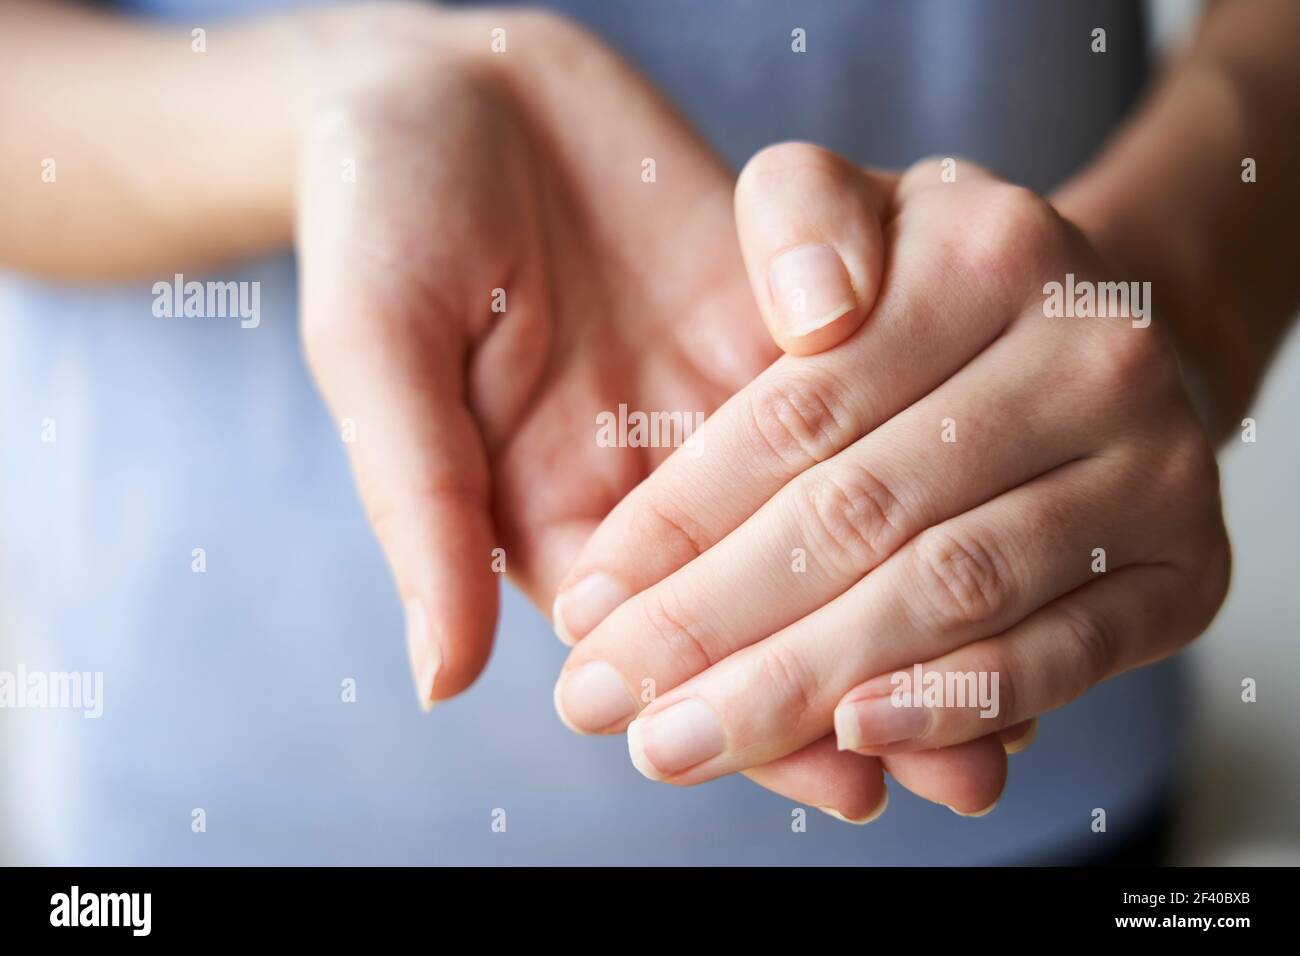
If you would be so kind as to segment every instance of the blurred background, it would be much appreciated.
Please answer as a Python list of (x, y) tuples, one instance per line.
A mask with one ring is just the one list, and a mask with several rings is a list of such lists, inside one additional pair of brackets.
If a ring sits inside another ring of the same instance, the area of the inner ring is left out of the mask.
[[(1234, 578), (1228, 600), (1208, 633), (1187, 652), (1193, 676), (1191, 744), (1185, 761), (1186, 798), (1179, 811), (1175, 843), (1175, 858), (1182, 864), (1300, 865), (1300, 759), (1300, 698), (1292, 689), (1300, 685), (1300, 589), (1296, 585), (1300, 536), (1300, 365), (1300, 338), (1292, 333), (1251, 415), (1269, 434), (1252, 444), (1233, 442), (1220, 455), (1227, 522), (1234, 546)], [(1256, 705), (1242, 702), (1242, 679), (1255, 678), (1260, 692)]]

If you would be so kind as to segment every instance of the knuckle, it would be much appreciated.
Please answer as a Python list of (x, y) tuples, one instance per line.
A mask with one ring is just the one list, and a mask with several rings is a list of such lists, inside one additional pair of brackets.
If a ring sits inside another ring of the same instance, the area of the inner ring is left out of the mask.
[(838, 398), (840, 391), (828, 378), (803, 375), (799, 377), (765, 383), (754, 391), (748, 405), (755, 434), (761, 447), (785, 472), (798, 471), (825, 460), (840, 450), (850, 431), (851, 417)]
[(632, 538), (649, 542), (658, 550), (674, 557), (681, 566), (705, 552), (709, 538), (706, 529), (684, 509), (670, 501), (647, 500), (637, 509), (634, 516)]
[(966, 227), (955, 241), (958, 260), (971, 273), (991, 280), (1005, 287), (1016, 288), (1023, 286), (1026, 276), (1048, 271), (1058, 259), (1066, 234), (1059, 216), (1048, 202), (1027, 188), (999, 183), (980, 190), (972, 198), (973, 207)]
[(941, 630), (956, 630), (1001, 618), (1014, 603), (1012, 576), (996, 547), (969, 534), (933, 529), (917, 538), (916, 557), (922, 581), (922, 592), (927, 595)]
[(1096, 324), (1092, 344), (1081, 351), (1089, 368), (1088, 379), (1096, 389), (1108, 394), (1132, 394), (1136, 388), (1147, 394), (1160, 394), (1175, 387), (1179, 377), (1177, 360), (1171, 347), (1153, 326), (1145, 328), (1130, 328), (1127, 323), (1120, 325), (1105, 322)]
[[(1014, 653), (995, 640), (984, 640), (968, 646), (963, 651), (963, 674), (975, 674), (975, 681), (979, 680), (981, 675), (988, 675), (989, 680), (996, 679), (996, 685), (989, 684), (993, 689), (992, 705), (996, 708), (995, 716), (987, 718), (980, 716), (978, 698), (973, 704), (971, 696), (967, 695), (967, 704), (978, 711), (972, 715), (969, 711), (965, 714), (976, 726), (990, 730), (1007, 726), (1033, 715), (1021, 712), (1016, 675)], [(943, 719), (944, 713), (941, 708), (937, 715), (939, 719)]]
[(684, 613), (669, 589), (657, 587), (647, 592), (640, 603), (645, 621), (651, 635), (681, 669), (680, 674), (691, 675), (701, 673), (715, 663), (715, 656), (710, 650), (712, 642), (707, 631), (698, 620)]
[(777, 641), (768, 641), (758, 647), (756, 657), (759, 684), (763, 689), (758, 698), (770, 703), (771, 717), (776, 725), (788, 729), (801, 727), (810, 716), (813, 708), (812, 690), (815, 686), (814, 677), (797, 652), (787, 644)]
[(448, 509), (485, 511), (487, 506), (486, 475), (479, 466), (470, 466), (455, 474), (430, 478), (411, 488), (402, 488), (396, 495), (391, 488), (381, 487), (381, 481), (366, 468), (356, 469), (356, 483), (366, 518), (380, 543), (391, 556), (395, 557), (398, 549), (428, 533), (437, 514)]
[(1080, 679), (1073, 682), (1076, 692), (1074, 696), (1110, 677), (1118, 659), (1119, 635), (1112, 618), (1076, 604), (1067, 604), (1063, 609), (1064, 619), (1063, 640), (1067, 642), (1073, 652), (1069, 657), (1075, 662), (1071, 669)]
[(1041, 241), (1054, 242), (1061, 233), (1061, 220), (1050, 203), (1026, 187), (999, 183), (988, 191), (988, 225), (994, 237), (1008, 244), (1035, 246)]
[(1177, 577), (1176, 591), (1164, 596), (1165, 607), (1175, 612), (1176, 626), (1162, 629), (1154, 646), (1156, 652), (1151, 659), (1162, 657), (1183, 648), (1205, 632), (1217, 614), (1227, 596), (1231, 580), (1233, 554), (1225, 532), (1220, 532), (1207, 543), (1195, 545), (1195, 551), (1176, 556), (1160, 566)]
[(1202, 513), (1211, 521), (1217, 520), (1221, 512), (1219, 495), (1219, 467), (1208, 438), (1198, 426), (1191, 425), (1170, 440), (1161, 454), (1151, 455), (1148, 459), (1150, 491), (1156, 501), (1163, 502), (1185, 519), (1192, 510), (1199, 519)]
[(813, 531), (819, 552), (828, 555), (834, 564), (849, 573), (861, 573), (875, 566), (889, 554), (905, 523), (905, 511), (895, 494), (873, 471), (861, 466), (848, 467), (838, 466), (819, 470), (809, 475), (805, 482), (807, 519), (801, 523)]

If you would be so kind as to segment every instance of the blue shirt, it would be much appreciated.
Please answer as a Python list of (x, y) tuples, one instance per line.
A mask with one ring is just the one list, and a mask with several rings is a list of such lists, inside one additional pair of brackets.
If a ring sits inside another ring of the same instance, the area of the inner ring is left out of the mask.
[[(1014, 760), (1003, 803), (991, 816), (969, 821), (893, 787), (889, 813), (860, 829), (809, 812), (807, 832), (792, 831), (793, 804), (737, 776), (685, 791), (644, 780), (629, 763), (623, 738), (576, 738), (554, 717), (550, 690), (566, 653), (541, 615), (507, 587), (496, 652), (483, 678), (467, 693), (423, 716), (414, 700), (398, 599), (354, 492), (337, 429), (317, 397), (299, 356), (293, 264), (287, 255), (218, 278), (261, 281), (261, 323), (154, 318), (150, 285), (72, 289), (10, 279), (0, 285), (0, 589), (0, 669), (103, 671), (103, 717), (85, 720), (78, 711), (0, 710), (0, 755), (9, 843), (21, 861), (55, 864), (312, 863), (977, 863), (1080, 857), (1114, 847), (1164, 793), (1176, 762), (1181, 693), (1177, 666), (1151, 667), (1110, 682), (1043, 720), (1037, 744)], [(901, 166), (928, 153), (969, 156), (1044, 191), (1086, 162), (1141, 89), (1144, 34), (1132, 3), (874, 3), (827, 0), (809, 6), (745, 0), (577, 0), (561, 4), (650, 74), (735, 165), (772, 140), (813, 139), (866, 163)], [(266, 7), (264, 3), (128, 4), (128, 9), (200, 24), (210, 11)], [(1090, 53), (1091, 28), (1107, 27), (1109, 53)], [(806, 29), (807, 54), (791, 53), (790, 30)], [(1096, 807), (1107, 809), (1108, 833), (1089, 829)], [(193, 549), (204, 548), (206, 572), (193, 573)], [(53, 420), (58, 439), (42, 442), (42, 424)], [(206, 831), (192, 829), (193, 810), (204, 810)], [(343, 702), (344, 682), (355, 681), (356, 702)]]

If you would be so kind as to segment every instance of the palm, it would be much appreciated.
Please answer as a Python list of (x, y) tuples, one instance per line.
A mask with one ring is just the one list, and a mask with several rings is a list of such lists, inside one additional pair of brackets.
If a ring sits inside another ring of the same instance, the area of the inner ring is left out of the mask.
[[(396, 194), (397, 205), (376, 206), (375, 243), (400, 238), (412, 295), (426, 294), (430, 275), (460, 274), (458, 293), (469, 303), (468, 400), (487, 450), (495, 527), (512, 576), (539, 605), (548, 606), (556, 585), (590, 531), (672, 449), (598, 447), (596, 440), (597, 413), (619, 409), (710, 413), (777, 355), (756, 313), (737, 248), (731, 206), (731, 179), (716, 157), (633, 76), (611, 59), (600, 97), (584, 89), (584, 123), (539, 131), (536, 117), (555, 115), (555, 103), (511, 102), (491, 87), (437, 90), (438, 132), (413, 127), (407, 154), (424, 157), (416, 173), (424, 181)], [(412, 174), (405, 158), (391, 178), (401, 181)], [(654, 108), (629, 112), (619, 103), (646, 102)], [(643, 177), (647, 157), (655, 161), (653, 182)], [(442, 223), (411, 236), (410, 224)], [(563, 97), (567, 91), (548, 88), (535, 97)], [(413, 215), (416, 199), (428, 205), (424, 215)], [(609, 115), (591, 116), (606, 101)], [(425, 310), (431, 321), (442, 321), (436, 310)], [(385, 155), (402, 155), (390, 142)]]

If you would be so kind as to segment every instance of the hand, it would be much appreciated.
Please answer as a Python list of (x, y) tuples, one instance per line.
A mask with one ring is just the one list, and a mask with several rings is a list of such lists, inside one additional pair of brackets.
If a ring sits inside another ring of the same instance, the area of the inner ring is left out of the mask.
[[(852, 310), (858, 276), (872, 273), (872, 218), (885, 211), (885, 275), (876, 304), (854, 335), (822, 354), (784, 357), (723, 406), (699, 433), (701, 456), (675, 455), (613, 510), (586, 546), (558, 598), (578, 642), (557, 684), (556, 704), (587, 732), (627, 732), (632, 759), (647, 777), (689, 785), (776, 759), (834, 731), (841, 749), (891, 755), (947, 747), (1032, 720), (1112, 675), (1172, 653), (1205, 628), (1224, 597), (1230, 567), (1212, 450), (1182, 391), (1176, 359), (1156, 327), (1136, 319), (1047, 317), (1047, 283), (1143, 279), (1110, 267), (1084, 235), (1045, 201), (962, 162), (956, 183), (942, 181), (940, 162), (922, 162), (900, 177), (864, 172), (813, 146), (772, 147), (750, 162), (736, 188), (737, 215), (754, 291), (777, 338), (789, 345), (810, 325), (831, 341), (853, 332), (866, 310)], [(979, 706), (895, 707), (892, 674), (920, 663), (926, 673), (998, 675), (995, 716), (981, 717)], [(584, 724), (574, 690), (605, 680), (610, 700), (650, 678), (660, 693), (647, 707), (625, 692), (619, 719)], [(646, 568), (645, 556), (664, 552), (687, 556), (674, 567)], [(767, 268), (794, 248), (803, 273)], [(618, 594), (626, 601), (578, 607), (593, 594)]]
[[(645, 83), (603, 47), (561, 21), (533, 14), (417, 12), (383, 39), (390, 69), (381, 69), (313, 123), (302, 151), (298, 221), (304, 341), (311, 367), (345, 436), (363, 501), (396, 577), (408, 614), (408, 638), (421, 701), (451, 697), (472, 682), (487, 659), (497, 611), (493, 550), (503, 547), (509, 573), (534, 601), (548, 607), (557, 583), (599, 521), (661, 462), (665, 450), (597, 447), (596, 415), (624, 403), (636, 410), (712, 411), (778, 355), (758, 321), (734, 238), (730, 175)], [(880, 761), (836, 752), (832, 738), (826, 738), (749, 774), (768, 788), (855, 819), (867, 818), (883, 801)], [(890, 770), (920, 793), (957, 807), (982, 806), (1001, 790), (1006, 759), (995, 737), (950, 752), (907, 757)], [(506, 53), (490, 53), (491, 30), (505, 28)], [(685, 558), (679, 541), (662, 538), (671, 550), (648, 560)], [(646, 157), (656, 160), (656, 182), (641, 180)], [(352, 162), (355, 183), (339, 175)]]

